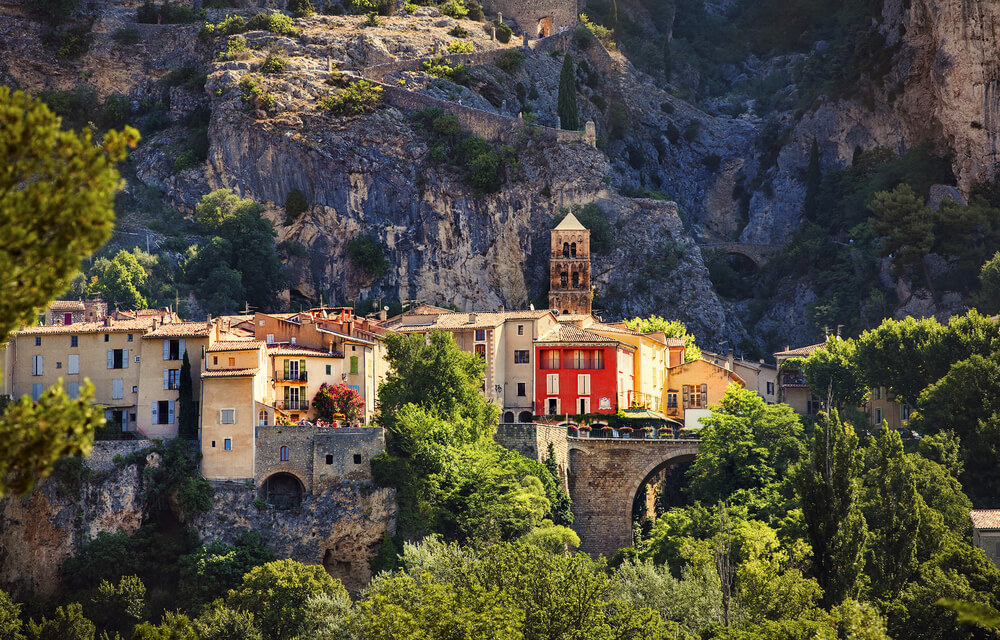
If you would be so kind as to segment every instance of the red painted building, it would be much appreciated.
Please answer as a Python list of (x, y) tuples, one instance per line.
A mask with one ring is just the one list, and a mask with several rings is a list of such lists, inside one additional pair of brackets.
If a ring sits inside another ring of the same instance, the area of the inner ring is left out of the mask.
[(631, 405), (634, 391), (634, 373), (633, 360), (635, 347), (573, 325), (561, 323), (535, 340), (535, 415), (573, 415), (589, 413), (614, 414), (620, 408), (625, 409)]

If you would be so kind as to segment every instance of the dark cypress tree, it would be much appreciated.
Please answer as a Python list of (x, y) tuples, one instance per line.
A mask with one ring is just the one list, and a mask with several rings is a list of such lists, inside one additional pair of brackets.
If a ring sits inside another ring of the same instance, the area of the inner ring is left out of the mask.
[(574, 66), (570, 55), (566, 53), (561, 71), (557, 103), (561, 128), (565, 130), (579, 130), (579, 123)]
[(178, 434), (180, 438), (190, 440), (197, 440), (198, 432), (197, 415), (193, 398), (193, 384), (191, 376), (191, 366), (186, 349), (183, 356), (183, 363), (180, 371), (179, 394)]
[(821, 180), (821, 172), (819, 158), (819, 153), (817, 140), (814, 136), (812, 143), (805, 178), (805, 196), (803, 206), (803, 213), (807, 219), (816, 220), (816, 210)]

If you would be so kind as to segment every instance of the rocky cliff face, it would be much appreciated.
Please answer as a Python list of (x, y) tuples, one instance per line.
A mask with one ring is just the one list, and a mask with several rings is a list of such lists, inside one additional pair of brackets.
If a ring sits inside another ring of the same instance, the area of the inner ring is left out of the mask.
[[(45, 480), (27, 497), (0, 499), (0, 586), (18, 600), (30, 594), (41, 599), (57, 596), (63, 585), (58, 569), (66, 559), (74, 555), (85, 541), (102, 532), (135, 532), (143, 521), (142, 474), (138, 465), (113, 459), (116, 454), (125, 458), (149, 445), (143, 442), (96, 443), (92, 457), (70, 472), (58, 473)], [(317, 496), (306, 496), (300, 507), (293, 510), (258, 509), (254, 504), (255, 491), (243, 485), (215, 484), (212, 508), (190, 524), (205, 543), (217, 539), (229, 542), (242, 530), (251, 529), (260, 532), (268, 549), (281, 558), (292, 558), (308, 564), (321, 564), (335, 577), (340, 578), (350, 590), (359, 590), (370, 578), (367, 560), (376, 553), (384, 532), (394, 532), (396, 508), (393, 489), (375, 489), (366, 483), (346, 482)], [(158, 454), (153, 453), (146, 463), (157, 464)]]

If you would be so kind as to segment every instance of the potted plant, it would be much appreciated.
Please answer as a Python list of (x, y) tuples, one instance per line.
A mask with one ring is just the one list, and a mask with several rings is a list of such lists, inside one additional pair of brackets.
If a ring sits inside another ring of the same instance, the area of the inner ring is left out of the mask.
[(574, 425), (570, 424), (567, 428), (569, 437), (579, 437), (578, 434), (578, 429), (576, 425)]
[(631, 438), (633, 430), (632, 427), (627, 426), (623, 426), (619, 428), (619, 432), (622, 438)]
[(582, 438), (590, 437), (591, 427), (588, 425), (581, 425), (579, 428), (579, 433)]
[(651, 425), (647, 425), (642, 427), (643, 438), (648, 439), (653, 439), (655, 436), (655, 428)]
[(663, 426), (659, 428), (659, 438), (673, 438), (673, 433), (672, 428), (667, 426)]

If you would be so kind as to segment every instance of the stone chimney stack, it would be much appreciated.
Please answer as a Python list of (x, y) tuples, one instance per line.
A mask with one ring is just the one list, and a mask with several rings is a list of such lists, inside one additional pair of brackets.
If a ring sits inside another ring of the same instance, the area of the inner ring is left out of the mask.
[(469, 322), (470, 324), (474, 324), (476, 322), (477, 318), (477, 314), (474, 312), (470, 313), (469, 314)]

